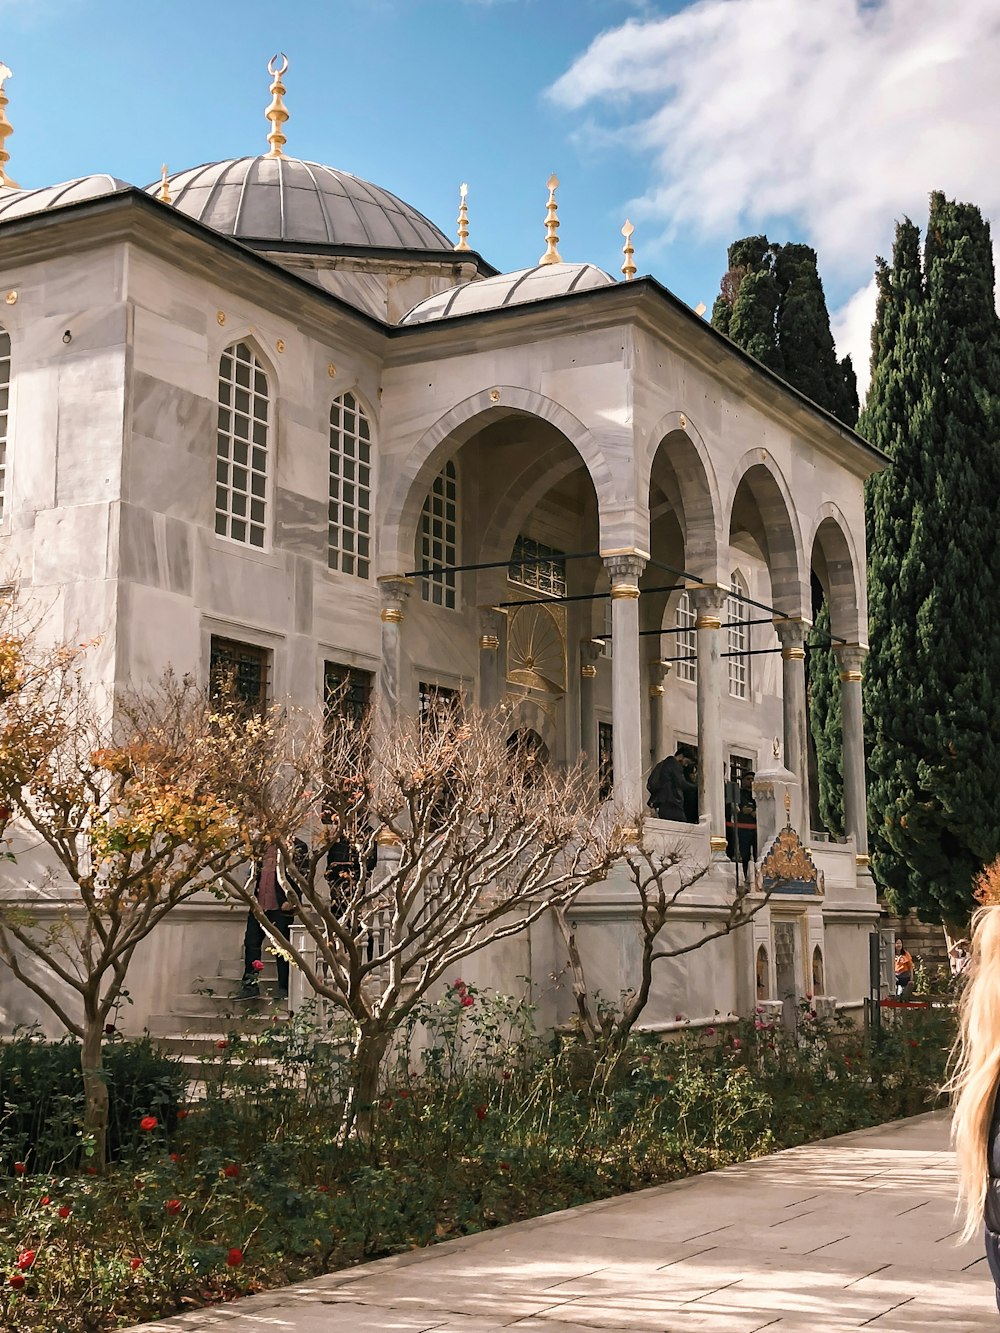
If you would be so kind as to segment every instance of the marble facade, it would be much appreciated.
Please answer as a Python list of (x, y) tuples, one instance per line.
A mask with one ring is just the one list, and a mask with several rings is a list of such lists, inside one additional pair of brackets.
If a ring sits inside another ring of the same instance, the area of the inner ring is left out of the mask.
[[(0, 561), (43, 610), (55, 639), (99, 639), (86, 669), (108, 689), (154, 677), (168, 665), (207, 680), (213, 636), (264, 649), (272, 695), (320, 708), (326, 662), (370, 672), (379, 708), (415, 710), (421, 684), (454, 689), (487, 706), (506, 696), (559, 763), (610, 740), (616, 800), (638, 809), (651, 765), (681, 741), (700, 747), (702, 822), (681, 827), (650, 820), (651, 836), (716, 862), (678, 918), (679, 939), (724, 912), (734, 869), (724, 856), (723, 757), (736, 753), (763, 770), (779, 736), (796, 802), (807, 779), (802, 636), (811, 615), (810, 570), (827, 588), (844, 671), (849, 841), (815, 846), (827, 891), (811, 901), (772, 902), (751, 929), (663, 967), (647, 1019), (668, 1028), (674, 1016), (746, 1012), (758, 998), (778, 998), (774, 923), (786, 924), (797, 993), (809, 991), (814, 950), (822, 950), (825, 992), (854, 1004), (866, 990), (867, 933), (879, 914), (867, 866), (858, 680), (866, 635), (863, 483), (882, 461), (867, 444), (749, 359), (649, 277), (621, 284), (562, 263), (549, 270), (545, 299), (516, 300), (516, 284), (470, 252), (307, 244), (287, 236), (236, 241), (217, 225), (120, 184), (66, 206), (4, 210), (0, 191), (1, 326), (11, 337), (11, 396)], [(215, 479), (220, 357), (237, 343), (250, 346), (266, 377), (269, 412), (266, 539), (260, 548), (215, 535)], [(238, 952), (242, 917), (213, 903), (187, 905), (146, 944), (130, 978), (132, 1028), (194, 986), (214, 956)], [(371, 570), (364, 578), (328, 566), (331, 403), (351, 393), (369, 419), (373, 451)], [(606, 997), (628, 986), (637, 908), (615, 876), (578, 903), (580, 939)], [(456, 565), (496, 565), (455, 575), (455, 608), (426, 601), (419, 569), (421, 517), (432, 484), (451, 464), (457, 493)], [(508, 987), (529, 975), (548, 1022), (569, 1014), (559, 946), (545, 923), (482, 964), (481, 983)], [(510, 580), (504, 567), (520, 535), (565, 554), (569, 600), (556, 601)], [(749, 599), (786, 617), (751, 609), (744, 698), (730, 688), (727, 605), (734, 574)], [(670, 664), (681, 583), (692, 587), (698, 679)], [(460, 283), (472, 283), (464, 315), (414, 315)], [(0, 1014), (5, 1024), (34, 1014), (0, 974)], [(40, 892), (29, 861), (16, 892)]]

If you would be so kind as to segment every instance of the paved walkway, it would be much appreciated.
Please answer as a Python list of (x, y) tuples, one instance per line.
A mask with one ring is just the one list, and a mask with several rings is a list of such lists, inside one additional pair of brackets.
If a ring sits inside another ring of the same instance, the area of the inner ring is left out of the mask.
[(865, 1329), (873, 1333), (977, 1333), (1000, 1328), (990, 1277), (978, 1245), (955, 1248), (954, 1188), (945, 1114), (936, 1113), (776, 1154), (766, 1159), (380, 1261), (210, 1311), (196, 1312), (143, 1326), (143, 1333), (472, 1333), (509, 1329), (524, 1333), (591, 1333), (595, 1330), (639, 1330), (645, 1333), (805, 1333)]

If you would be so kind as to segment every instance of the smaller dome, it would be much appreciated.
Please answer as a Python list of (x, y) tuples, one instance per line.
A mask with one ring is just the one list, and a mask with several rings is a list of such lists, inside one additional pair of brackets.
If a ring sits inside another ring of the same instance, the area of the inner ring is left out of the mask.
[(0, 222), (60, 207), (132, 188), (128, 182), (103, 173), (98, 173), (55, 185), (33, 189), (22, 189), (0, 188)]
[(398, 322), (402, 325), (413, 325), (560, 297), (572, 293), (614, 285), (614, 279), (604, 271), (589, 263), (560, 263), (534, 267), (456, 286), (427, 298), (416, 305)]

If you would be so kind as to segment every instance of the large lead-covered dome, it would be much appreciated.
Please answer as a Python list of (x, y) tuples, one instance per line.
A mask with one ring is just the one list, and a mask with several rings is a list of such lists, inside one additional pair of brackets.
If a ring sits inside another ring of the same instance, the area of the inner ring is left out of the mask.
[[(249, 242), (344, 246), (393, 250), (452, 251), (453, 243), (421, 213), (386, 190), (334, 168), (281, 155), (259, 156), (206, 164), (166, 178), (173, 207), (221, 233)], [(146, 190), (156, 196), (162, 187), (159, 181)]]
[(0, 223), (26, 215), (53, 209), (132, 188), (127, 182), (106, 174), (95, 174), (46, 187), (26, 189), (7, 187), (0, 189)]

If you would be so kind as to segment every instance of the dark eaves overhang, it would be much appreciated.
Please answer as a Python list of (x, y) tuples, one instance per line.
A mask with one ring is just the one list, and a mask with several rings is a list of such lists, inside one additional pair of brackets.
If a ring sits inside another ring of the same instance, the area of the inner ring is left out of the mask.
[(805, 411), (814, 424), (821, 424), (825, 434), (833, 430), (852, 451), (860, 451), (868, 475), (889, 467), (889, 457), (708, 323), (655, 278), (647, 277), (500, 308), (472, 312), (390, 329), (390, 337), (395, 345), (400, 338), (414, 342), (409, 357), (437, 348), (444, 353), (449, 344), (464, 343), (467, 349), (470, 331), (475, 330), (476, 346), (511, 343), (512, 324), (517, 323), (522, 341), (529, 322), (538, 337), (567, 331), (567, 317), (572, 311), (572, 323), (582, 327), (597, 327), (628, 322), (639, 324), (662, 336), (667, 323), (675, 324), (673, 342), (682, 330), (687, 352), (703, 351), (705, 362), (726, 358), (739, 366), (747, 379), (779, 391), (788, 415)]
[(498, 276), (499, 272), (477, 252), (470, 249), (466, 251), (367, 246), (343, 244), (315, 243), (248, 238), (239, 238), (239, 244), (256, 252), (297, 256), (343, 257), (357, 259), (366, 258), (391, 262), (414, 262), (422, 264), (438, 264), (448, 267), (473, 267), (478, 275), (483, 278)]

